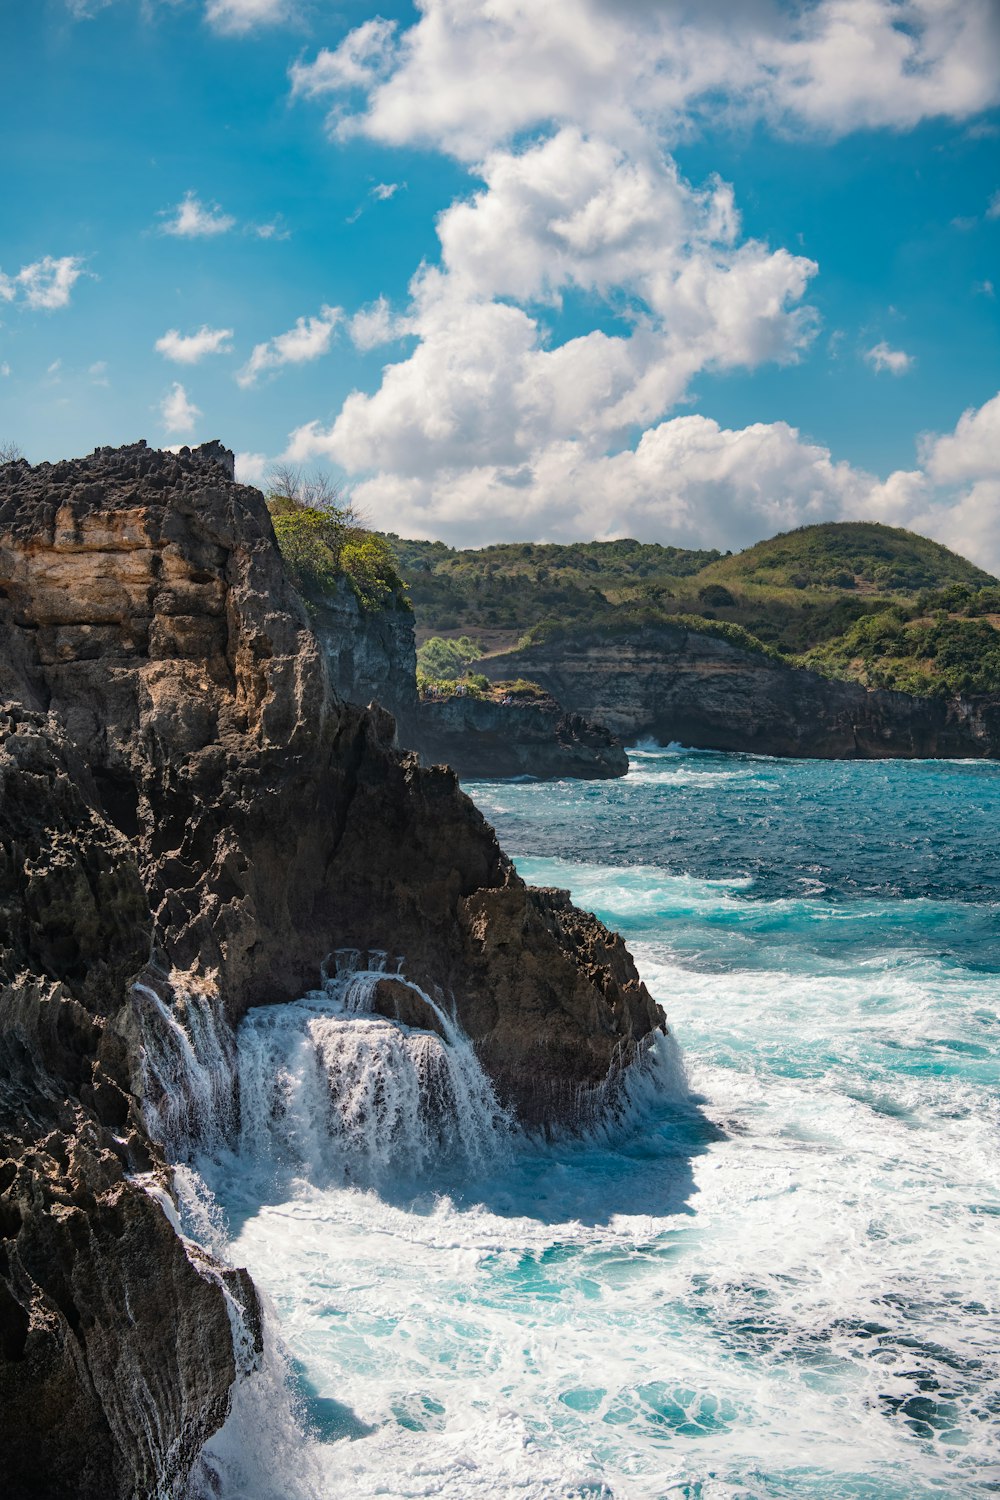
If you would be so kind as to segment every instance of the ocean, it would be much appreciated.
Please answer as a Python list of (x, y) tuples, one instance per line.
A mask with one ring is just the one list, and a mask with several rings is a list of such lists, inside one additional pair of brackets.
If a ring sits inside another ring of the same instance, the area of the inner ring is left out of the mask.
[(964, 762), (800, 762), (641, 746), (621, 782), (479, 783), (468, 788), (528, 881), (562, 887), (623, 934), (670, 1024), (622, 1112), (584, 1140), (526, 1141), (510, 1128), (466, 1042), (445, 1017), (446, 1043), (365, 1014), (370, 977), (345, 958), (297, 1005), (251, 1011), (238, 1036), (241, 1119), (206, 1137), (178, 1170), (186, 1230), (249, 1268), (266, 1298), (271, 1353), (242, 1382), (230, 1421), (205, 1452), (195, 1491), (237, 1499), (445, 1496), (445, 1500), (774, 1500), (908, 1500), (1000, 1494), (1000, 765)]

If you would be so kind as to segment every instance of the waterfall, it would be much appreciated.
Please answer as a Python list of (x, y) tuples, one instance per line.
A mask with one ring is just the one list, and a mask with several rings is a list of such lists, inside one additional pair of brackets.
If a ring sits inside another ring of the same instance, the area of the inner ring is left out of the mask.
[[(321, 967), (321, 987), (292, 1003), (258, 1007), (250, 1011), (234, 1034), (216, 998), (174, 984), (170, 1004), (151, 986), (136, 984), (132, 998), (140, 1039), (141, 1088), (148, 1128), (174, 1163), (172, 1199), (153, 1173), (139, 1180), (162, 1207), (203, 1273), (219, 1280), (230, 1314), (237, 1372), (228, 1419), (203, 1450), (190, 1477), (186, 1500), (210, 1494), (255, 1495), (261, 1500), (315, 1497), (320, 1493), (275, 1313), (265, 1297), (262, 1303), (265, 1331), (263, 1356), (254, 1355), (251, 1328), (215, 1262), (203, 1257), (202, 1245), (224, 1261), (228, 1256), (227, 1229), (217, 1195), (226, 1179), (242, 1181), (254, 1195), (264, 1174), (321, 1187), (341, 1184), (371, 1187), (417, 1181), (436, 1168), (475, 1173), (501, 1160), (513, 1129), (460, 1026), (433, 998), (401, 976), (402, 961), (383, 953), (340, 950)], [(427, 1022), (426, 1028), (375, 1014), (377, 986), (388, 979), (407, 1015)]]
[(174, 1006), (169, 1006), (153, 987), (138, 983), (133, 986), (133, 1006), (140, 1037), (141, 1096), (148, 1130), (174, 1161), (187, 1160), (195, 1150), (217, 1149), (233, 1139), (238, 1119), (237, 1050), (233, 1034), (216, 997), (173, 987)]
[(395, 982), (408, 990), (436, 1029), (422, 1029), (373, 1013), (374, 991), (386, 975), (385, 968), (356, 968), (342, 961), (318, 990), (287, 1006), (256, 1008), (242, 1023), (239, 1041), (240, 1153), (248, 1159), (270, 1163), (316, 1182), (338, 1179), (375, 1187), (394, 1177), (419, 1178), (439, 1164), (479, 1171), (495, 1160), (511, 1133), (511, 1122), (500, 1106), (467, 1038), (454, 1020), (424, 990), (394, 975)]
[[(513, 1129), (460, 1026), (436, 1000), (400, 975), (398, 958), (390, 971), (387, 953), (345, 949), (331, 955), (322, 968), (321, 986), (295, 1002), (251, 1009), (234, 1036), (215, 998), (175, 988), (173, 1007), (148, 985), (136, 984), (133, 999), (141, 1038), (142, 1088), (148, 1127), (176, 1162), (229, 1148), (251, 1163), (266, 1164), (312, 1180), (340, 1179), (374, 1187), (394, 1175), (418, 1178), (439, 1164), (477, 1171), (494, 1162)], [(374, 1013), (376, 987), (388, 977), (409, 1002), (406, 1010), (426, 1020), (426, 1028)]]

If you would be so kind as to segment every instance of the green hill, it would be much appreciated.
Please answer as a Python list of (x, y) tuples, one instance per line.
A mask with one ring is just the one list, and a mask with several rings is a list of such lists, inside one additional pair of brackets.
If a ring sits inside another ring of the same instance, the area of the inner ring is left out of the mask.
[(707, 566), (700, 575), (701, 583), (716, 582), (723, 585), (754, 585), (783, 589), (816, 588), (910, 594), (965, 583), (977, 588), (996, 582), (991, 576), (937, 542), (905, 530), (869, 522), (819, 523), (784, 533)]
[(671, 590), (723, 556), (718, 551), (684, 549), (628, 539), (574, 544), (514, 543), (467, 550), (453, 549), (442, 543), (409, 540), (388, 534), (402, 576), (408, 584), (421, 638), (444, 633), (484, 632), (494, 645), (506, 636), (508, 645), (527, 629), (546, 618), (587, 621), (597, 610), (648, 590)]
[(755, 638), (764, 648), (832, 675), (919, 692), (1000, 691), (1000, 590), (995, 579), (942, 545), (908, 531), (865, 521), (811, 525), (772, 538), (734, 555), (625, 540), (574, 544), (507, 544), (462, 551), (440, 544), (389, 537), (414, 607), (418, 638), (465, 636), (488, 654), (509, 649), (519, 641), (595, 629), (617, 631), (680, 617), (691, 627), (700, 619), (707, 628)]

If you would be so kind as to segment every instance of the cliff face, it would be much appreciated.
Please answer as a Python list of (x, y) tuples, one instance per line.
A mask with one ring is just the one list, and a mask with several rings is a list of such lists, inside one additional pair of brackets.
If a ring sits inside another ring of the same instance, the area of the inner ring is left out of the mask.
[(335, 588), (309, 606), (310, 620), (325, 657), (328, 674), (334, 691), (346, 701), (366, 705), (375, 700), (398, 719), (409, 719), (417, 707), (416, 654), (412, 611), (402, 598), (394, 595), (381, 610), (364, 610), (346, 578), (339, 579)]
[(335, 624), (314, 628), (284, 572), (261, 495), (232, 481), (231, 456), (217, 445), (175, 457), (138, 445), (63, 464), (0, 468), (0, 775), (0, 1034), (0, 1397), (4, 1408), (7, 1494), (73, 1497), (178, 1494), (195, 1453), (225, 1415), (235, 1366), (228, 1308), (237, 1303), (255, 1326), (255, 1296), (242, 1273), (225, 1272), (182, 1242), (135, 1176), (162, 1170), (162, 1156), (145, 1131), (134, 980), (175, 1004), (175, 984), (210, 994), (234, 1024), (251, 1004), (289, 1000), (314, 983), (324, 956), (339, 946), (404, 954), (406, 975), (451, 1003), (503, 1099), (531, 1126), (571, 1119), (614, 1069), (632, 1058), (662, 1021), (621, 942), (557, 894), (526, 889), (449, 770), (421, 771), (415, 757), (394, 751), (392, 717), (344, 702), (334, 686)]
[(10, 704), (0, 711), (0, 1395), (4, 1435), (4, 1493), (15, 1500), (179, 1493), (198, 1450), (226, 1415), (236, 1365), (227, 1302), (230, 1297), (257, 1323), (256, 1296), (245, 1273), (225, 1270), (203, 1254), (189, 1253), (154, 1200), (134, 1179), (156, 1165), (132, 1091), (132, 1070), (123, 1031), (131, 979), (148, 959), (152, 928), (139, 868), (127, 839), (104, 815), (84, 759), (53, 717)]
[(522, 675), (540, 683), (570, 709), (601, 721), (628, 742), (647, 736), (700, 748), (822, 758), (917, 757), (994, 757), (1000, 754), (1000, 704), (918, 697), (830, 680), (808, 671), (791, 668), (717, 637), (666, 624), (640, 628), (628, 634), (582, 635), (575, 639), (557, 639), (476, 664), (492, 678)]
[(407, 723), (411, 742), (428, 763), (448, 763), (463, 779), (512, 777), (526, 775), (542, 779), (562, 778), (597, 779), (626, 775), (629, 761), (620, 741), (603, 726), (591, 723), (578, 714), (567, 714), (552, 697), (504, 703), (467, 696), (453, 696), (445, 700), (422, 702)]

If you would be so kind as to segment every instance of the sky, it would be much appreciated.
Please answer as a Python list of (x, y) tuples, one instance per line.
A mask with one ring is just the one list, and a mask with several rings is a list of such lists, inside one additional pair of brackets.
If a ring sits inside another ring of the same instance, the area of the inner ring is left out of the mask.
[(332, 473), (375, 526), (455, 544), (618, 537), (733, 550), (808, 521), (868, 518), (921, 531), (1000, 572), (1000, 0), (386, 0), (2, 0), (0, 130), (5, 190), (0, 225), (0, 437), (38, 463), (142, 438), (159, 447), (219, 438), (238, 453), (238, 475), (258, 485), (281, 462)]

